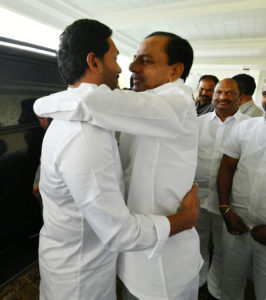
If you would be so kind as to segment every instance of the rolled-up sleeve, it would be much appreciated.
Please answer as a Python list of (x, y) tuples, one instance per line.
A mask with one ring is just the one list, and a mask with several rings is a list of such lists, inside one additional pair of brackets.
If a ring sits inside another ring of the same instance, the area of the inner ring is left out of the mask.
[(221, 152), (233, 158), (238, 159), (240, 158), (241, 150), (241, 146), (239, 141), (239, 137), (240, 131), (241, 122), (238, 124), (237, 124), (231, 132), (231, 133), (225, 140), (221, 148)]

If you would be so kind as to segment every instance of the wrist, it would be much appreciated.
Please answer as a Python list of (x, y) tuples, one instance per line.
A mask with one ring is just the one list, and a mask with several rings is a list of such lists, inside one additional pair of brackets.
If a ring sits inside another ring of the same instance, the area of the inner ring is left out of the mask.
[(231, 207), (232, 206), (228, 203), (219, 203), (219, 208), (227, 207)]
[(181, 232), (185, 230), (191, 229), (194, 225), (196, 221), (196, 218), (191, 216), (192, 215), (183, 210), (181, 210), (181, 211), (175, 214), (167, 217), (170, 223), (170, 228), (171, 228), (170, 232), (170, 236)]
[(228, 204), (221, 204), (219, 205), (220, 211), (223, 217), (227, 215), (231, 210), (232, 206), (231, 206)]

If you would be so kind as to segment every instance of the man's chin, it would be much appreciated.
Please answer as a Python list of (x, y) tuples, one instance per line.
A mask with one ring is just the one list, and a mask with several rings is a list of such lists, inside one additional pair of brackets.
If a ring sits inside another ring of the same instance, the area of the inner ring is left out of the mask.
[(120, 89), (118, 82), (116, 83), (112, 83), (106, 84), (111, 90), (118, 89)]
[(203, 103), (211, 102), (213, 100), (211, 98), (203, 97), (199, 97), (199, 100)]
[(138, 85), (133, 84), (133, 89), (135, 92), (139, 92), (147, 90), (143, 87)]

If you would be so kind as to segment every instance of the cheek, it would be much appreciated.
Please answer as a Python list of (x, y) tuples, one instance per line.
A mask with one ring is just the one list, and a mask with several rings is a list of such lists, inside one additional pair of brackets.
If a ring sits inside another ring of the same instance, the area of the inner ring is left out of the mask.
[(262, 100), (262, 105), (264, 108), (265, 110), (266, 108), (266, 98), (265, 96)]
[(155, 71), (147, 72), (145, 77), (146, 81), (146, 83), (152, 85), (152, 87), (156, 87), (160, 85), (164, 84), (168, 82), (168, 78), (166, 74), (166, 72), (158, 70), (153, 70)]
[(233, 103), (234, 106), (238, 107), (240, 103), (240, 99), (238, 98), (234, 100)]

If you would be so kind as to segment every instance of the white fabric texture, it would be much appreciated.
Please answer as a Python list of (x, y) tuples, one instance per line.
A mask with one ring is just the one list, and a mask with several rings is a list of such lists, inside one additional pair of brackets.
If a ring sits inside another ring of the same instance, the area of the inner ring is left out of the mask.
[[(138, 135), (122, 134), (120, 138), (120, 150), (126, 184), (126, 195), (128, 207), (132, 212), (170, 215), (176, 212), (182, 199), (190, 189), (193, 183), (197, 159), (198, 127), (196, 113), (191, 91), (180, 79), (175, 82), (166, 84), (150, 91), (138, 93), (130, 91), (125, 92), (118, 90), (112, 91), (104, 86), (97, 87), (83, 84), (76, 91), (75, 102), (70, 99), (65, 112), (59, 112), (58, 105), (49, 101), (50, 112), (41, 116), (50, 116), (54, 118), (87, 121), (102, 127)], [(149, 253), (145, 252), (121, 254), (118, 266), (120, 278), (131, 292), (138, 298), (156, 300), (175, 299), (180, 293), (198, 273), (202, 263), (199, 248), (199, 239), (195, 228), (185, 231), (168, 239), (156, 261), (148, 260)], [(47, 99), (43, 99), (36, 108), (37, 113)]]
[[(232, 132), (230, 137), (223, 147), (223, 152), (229, 156), (239, 160), (233, 179), (232, 192), (230, 203), (235, 211), (243, 220), (248, 227), (252, 228), (258, 225), (266, 225), (266, 200), (265, 202), (266, 187), (265, 183), (266, 179), (266, 121), (265, 116), (254, 118), (242, 122), (236, 126)], [(257, 299), (261, 300), (265, 300), (266, 296), (266, 246), (258, 243), (247, 233), (237, 237), (226, 234), (224, 243), (225, 255), (224, 259), (225, 263), (224, 278), (234, 278), (234, 287), (230, 281), (223, 282), (222, 292), (227, 294), (224, 299), (242, 299), (240, 294), (242, 293), (244, 282), (248, 275), (248, 269), (253, 268), (253, 280)]]
[[(204, 263), (200, 271), (200, 286), (202, 286), (207, 282), (209, 292), (216, 298), (220, 300), (221, 296), (222, 262), (222, 253), (223, 255), (222, 246), (222, 241), (223, 221), (222, 216), (209, 212), (206, 210), (201, 208), (199, 217), (197, 221), (196, 228), (199, 234), (200, 238), (200, 249), (202, 257), (203, 257)], [(210, 244), (211, 238), (213, 247), (211, 265), (210, 264)]]
[[(198, 300), (198, 295), (199, 279), (199, 275), (197, 274), (186, 286), (184, 289), (180, 290), (180, 294), (178, 295), (176, 295), (175, 300), (182, 300), (186, 299), (191, 300)], [(125, 300), (141, 300), (130, 293), (127, 288), (123, 285), (122, 290), (122, 299)]]
[[(130, 215), (123, 198), (124, 185), (120, 160), (116, 141), (113, 133), (87, 123), (54, 120), (48, 129), (44, 138), (42, 154), (40, 188), (44, 209), (44, 225), (40, 232), (39, 259), (41, 282), (40, 292), (42, 300), (109, 300), (116, 299), (115, 284), (116, 262), (118, 251), (135, 251), (148, 249), (151, 256), (155, 257), (169, 235), (170, 229), (169, 222), (166, 217), (154, 215)], [(69, 90), (67, 94), (71, 97), (73, 90)]]
[(222, 300), (243, 300), (246, 285), (247, 277), (252, 270), (252, 278), (254, 285), (256, 300), (266, 300), (266, 284), (265, 286), (266, 278), (266, 246), (258, 243), (253, 239), (249, 233), (246, 233), (240, 236), (230, 234), (224, 225), (223, 244), (224, 244), (223, 251), (224, 252), (223, 259), (223, 270), (224, 274), (222, 282)]

